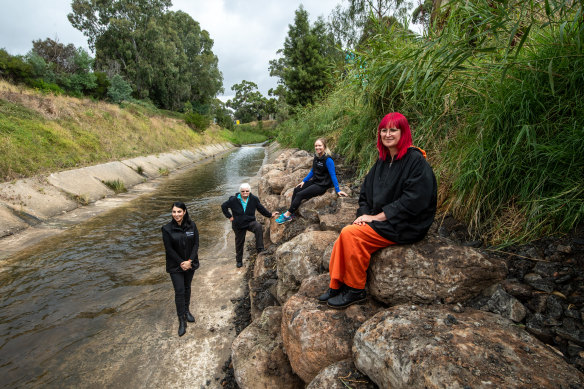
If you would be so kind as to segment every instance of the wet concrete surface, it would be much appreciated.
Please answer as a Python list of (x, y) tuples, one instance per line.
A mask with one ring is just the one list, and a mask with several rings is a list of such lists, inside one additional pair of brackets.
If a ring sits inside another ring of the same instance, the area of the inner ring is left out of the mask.
[[(5, 387), (157, 387), (212, 388), (221, 387), (222, 367), (229, 357), (231, 343), (235, 336), (233, 300), (242, 297), (244, 269), (235, 268), (234, 245), (230, 224), (221, 213), (220, 204), (237, 191), (240, 182), (252, 180), (265, 158), (261, 147), (240, 148), (220, 160), (205, 164), (155, 183), (156, 188), (142, 188), (144, 193), (130, 193), (131, 199), (107, 199), (94, 207), (112, 207), (103, 214), (86, 206), (39, 228), (37, 243), (8, 254), (0, 262), (0, 386)], [(194, 277), (191, 309), (197, 321), (188, 325), (186, 336), (177, 336), (178, 323), (174, 305), (174, 294), (170, 278), (164, 269), (164, 255), (160, 227), (170, 220), (170, 205), (177, 200), (184, 201), (200, 232), (201, 246), (199, 253), (201, 264)], [(42, 228), (61, 232), (43, 238)]]

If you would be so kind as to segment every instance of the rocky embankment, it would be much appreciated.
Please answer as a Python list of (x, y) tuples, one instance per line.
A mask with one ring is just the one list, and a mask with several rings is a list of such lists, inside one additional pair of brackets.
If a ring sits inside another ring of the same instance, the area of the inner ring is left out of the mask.
[(234, 147), (229, 142), (199, 147), (192, 149), (146, 156), (54, 173), (47, 176), (42, 176), (0, 183), (0, 238), (13, 234), (62, 214), (73, 210), (78, 207), (115, 194), (105, 183), (121, 183), (126, 188), (130, 188), (138, 184), (219, 154)]
[[(357, 186), (341, 186), (351, 197), (339, 199), (332, 191), (304, 203), (293, 221), (282, 225), (266, 219), (265, 240), (272, 245), (256, 257), (249, 281), (252, 323), (238, 335), (232, 346), (232, 360), (236, 382), (240, 388), (477, 388), (507, 387), (526, 388), (576, 388), (584, 386), (583, 361), (584, 341), (582, 291), (582, 241), (575, 240), (567, 246), (548, 250), (549, 257), (529, 259), (525, 256), (497, 257), (458, 240), (456, 228), (448, 228), (442, 217), (427, 238), (416, 244), (384, 248), (373, 255), (368, 273), (368, 302), (341, 310), (330, 309), (315, 299), (328, 288), (328, 263), (333, 244), (343, 226), (353, 221), (357, 207)], [(268, 209), (285, 210), (289, 204), (293, 188), (311, 168), (312, 156), (304, 151), (286, 150), (273, 163), (263, 167), (259, 187), (259, 196)], [(337, 169), (343, 182), (343, 165)]]

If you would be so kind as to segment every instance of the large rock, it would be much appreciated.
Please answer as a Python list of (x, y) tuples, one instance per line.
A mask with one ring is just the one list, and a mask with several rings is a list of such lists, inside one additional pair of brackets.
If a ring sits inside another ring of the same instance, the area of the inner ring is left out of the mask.
[(294, 171), (298, 169), (311, 169), (312, 167), (314, 157), (309, 155), (310, 156), (295, 156), (288, 159), (286, 169), (289, 170)]
[(337, 199), (337, 210), (333, 213), (319, 215), (320, 229), (340, 232), (344, 226), (352, 224), (356, 217), (356, 212), (358, 208), (358, 199), (347, 197), (341, 197)]
[(321, 267), (323, 251), (331, 241), (336, 240), (338, 234), (328, 231), (313, 231), (300, 234), (288, 242), (284, 243), (277, 249), (276, 254), (278, 280), (277, 289), (277, 297), (280, 303), (284, 302), (291, 296), (297, 292), (303, 280), (321, 273)]
[(377, 314), (361, 326), (354, 337), (353, 359), (357, 368), (368, 376), (381, 388), (580, 388), (584, 383), (584, 375), (567, 363), (555, 352), (512, 322), (498, 315), (475, 310), (456, 313), (448, 306), (411, 306), (401, 305)]
[(326, 305), (318, 303), (315, 297), (309, 297), (298, 294), (291, 297), (284, 305), (282, 309), (282, 336), (286, 352), (293, 370), (304, 382), (308, 383), (312, 381), (320, 370), (335, 362), (351, 357), (352, 340), (355, 332), (365, 321), (376, 313), (376, 307), (370, 304), (358, 305), (353, 305), (344, 310), (329, 309)]
[(517, 323), (521, 322), (526, 317), (527, 309), (520, 301), (503, 290), (502, 286), (497, 285), (488, 298), (485, 305), (480, 309), (498, 314)]
[(425, 303), (440, 302), (453, 303), (465, 301), (477, 295), (484, 289), (496, 283), (505, 278), (507, 271), (505, 264), (501, 261), (490, 260), (470, 247), (456, 246), (438, 238), (429, 237), (413, 245), (401, 245), (391, 246), (380, 250), (372, 256), (368, 273), (368, 288), (371, 295), (382, 302), (394, 305), (402, 303)]
[(329, 208), (334, 204), (338, 197), (333, 188), (331, 188), (321, 196), (317, 196), (306, 201), (302, 203), (297, 212), (300, 216), (308, 220), (312, 223), (319, 224), (319, 214), (324, 212), (328, 208)]
[[(263, 310), (270, 306), (275, 306), (279, 305), (276, 296), (277, 273), (275, 269), (269, 269), (258, 277), (251, 278), (248, 283), (250, 300), (250, 310), (252, 321), (258, 319), (262, 314)], [(258, 263), (258, 260), (256, 260), (256, 267)]]
[(290, 204), (293, 190), (307, 175), (309, 173), (309, 169), (298, 169), (294, 171), (286, 170), (284, 180), (285, 180), (283, 188), (281, 193), (285, 198), (289, 207)]
[(280, 244), (286, 242), (302, 233), (310, 224), (310, 222), (303, 218), (299, 218), (295, 217), (292, 221), (281, 224), (276, 223), (275, 220), (270, 223), (269, 230), (269, 241), (275, 244)]
[(357, 389), (376, 389), (379, 387), (357, 369), (351, 359), (347, 359), (335, 363), (323, 369), (319, 373), (310, 383), (305, 389), (344, 389), (348, 388)]
[(260, 319), (255, 321), (240, 333), (232, 345), (232, 359), (235, 379), (239, 387), (243, 389), (266, 389), (271, 388), (290, 389), (303, 388), (303, 383), (293, 372), (286, 356), (283, 351), (283, 346), (280, 329), (282, 315), (281, 307), (270, 307), (265, 310)]

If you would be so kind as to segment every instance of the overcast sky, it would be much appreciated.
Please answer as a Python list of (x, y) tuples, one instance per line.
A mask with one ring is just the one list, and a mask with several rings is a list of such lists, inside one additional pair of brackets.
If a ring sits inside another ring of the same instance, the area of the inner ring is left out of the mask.
[[(225, 91), (222, 100), (232, 96), (231, 86), (244, 80), (256, 82), (261, 93), (267, 97), (268, 89), (276, 87), (277, 79), (269, 76), (269, 61), (277, 57), (276, 51), (282, 47), (288, 32), (289, 25), (293, 23), (295, 10), (302, 4), (309, 14), (312, 24), (320, 15), (327, 19), (333, 8), (344, 0), (173, 0), (172, 10), (181, 10), (187, 13), (206, 30), (214, 41), (213, 50), (219, 60), (219, 68), (223, 75), (223, 84)], [(25, 54), (31, 49), (33, 40), (55, 39), (64, 44), (72, 43), (77, 47), (83, 47), (89, 50), (85, 36), (79, 31), (73, 28), (67, 18), (67, 14), (71, 12), (71, 0), (0, 0), (0, 48), (6, 49), (12, 55)]]

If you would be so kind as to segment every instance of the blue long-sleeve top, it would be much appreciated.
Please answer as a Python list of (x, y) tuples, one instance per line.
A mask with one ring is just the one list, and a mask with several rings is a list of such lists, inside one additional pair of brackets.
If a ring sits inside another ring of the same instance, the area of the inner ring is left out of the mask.
[[(332, 158), (327, 158), (326, 161), (326, 166), (331, 178), (336, 192), (338, 193), (340, 190), (336, 174), (334, 162)], [(308, 174), (303, 180), (303, 182), (307, 182), (309, 180), (313, 177), (313, 169), (311, 169)]]

